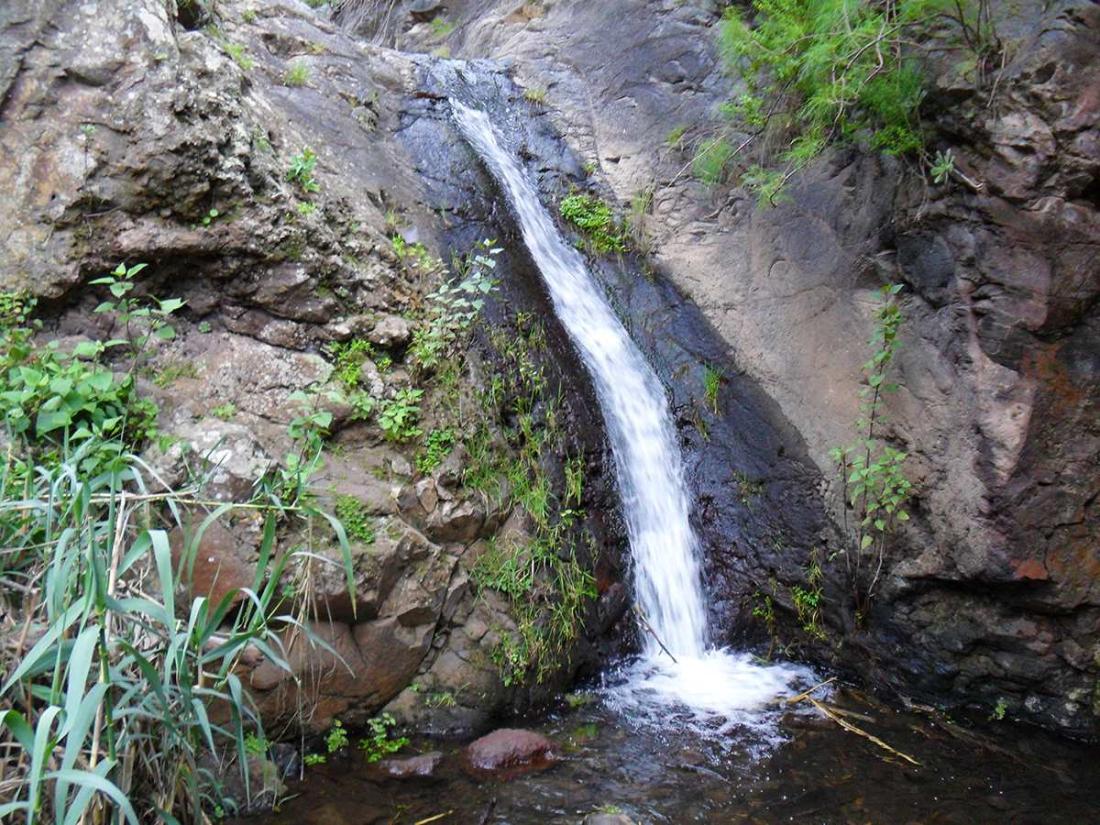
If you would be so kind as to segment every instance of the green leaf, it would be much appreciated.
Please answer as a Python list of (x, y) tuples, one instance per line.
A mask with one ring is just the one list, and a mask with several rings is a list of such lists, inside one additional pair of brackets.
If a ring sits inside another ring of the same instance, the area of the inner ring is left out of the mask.
[(871, 535), (867, 534), (868, 535), (864, 535), (861, 541), (860, 546), (861, 551), (867, 549), (872, 545), (873, 539)]
[(165, 325), (157, 328), (153, 334), (160, 340), (171, 340), (175, 338), (175, 331), (173, 327), (169, 325)]
[(115, 784), (95, 773), (70, 769), (50, 772), (44, 777), (48, 779), (61, 780), (73, 784), (89, 787), (106, 795), (115, 803), (125, 816), (126, 820), (134, 825), (140, 825), (130, 801)]
[(71, 423), (71, 416), (70, 412), (66, 410), (54, 411), (44, 411), (40, 411), (36, 419), (35, 429), (39, 435), (44, 435), (67, 426)]

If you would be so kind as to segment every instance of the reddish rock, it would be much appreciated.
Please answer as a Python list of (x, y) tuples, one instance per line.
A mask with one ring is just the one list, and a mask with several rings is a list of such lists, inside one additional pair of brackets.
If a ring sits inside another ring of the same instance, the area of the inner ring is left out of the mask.
[(468, 766), (477, 773), (509, 776), (528, 771), (544, 769), (557, 761), (554, 743), (542, 735), (522, 729), (499, 729), (472, 742), (466, 749), (465, 754)]
[[(206, 529), (199, 540), (192, 560), (184, 566), (191, 574), (183, 577), (191, 597), (205, 597), (216, 606), (225, 597), (235, 591), (254, 586), (255, 567), (247, 559), (253, 549), (247, 546), (229, 529), (219, 521), (213, 521)], [(184, 559), (185, 538), (183, 532), (177, 528), (170, 533), (173, 563), (177, 568)], [(243, 598), (239, 593), (232, 599), (236, 602)]]

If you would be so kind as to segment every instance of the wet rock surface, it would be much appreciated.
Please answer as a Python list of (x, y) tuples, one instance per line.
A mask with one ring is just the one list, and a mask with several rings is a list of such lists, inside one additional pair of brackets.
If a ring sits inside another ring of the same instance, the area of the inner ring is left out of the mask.
[(384, 759), (374, 765), (376, 772), (388, 778), (401, 780), (430, 778), (434, 775), (443, 758), (443, 753), (439, 751), (434, 751), (416, 756), (397, 759)]
[[(1082, 0), (1004, 7), (996, 22), (1009, 54), (994, 95), (934, 62), (928, 108), (937, 149), (953, 149), (960, 168), (977, 186), (932, 187), (889, 161), (846, 150), (827, 156), (792, 184), (789, 201), (762, 211), (737, 187), (704, 188), (686, 174), (690, 150), (731, 88), (713, 52), (717, 4), (560, 2), (550, 5), (455, 2), (434, 28), (415, 21), (407, 3), (364, 2), (348, 4), (346, 22), (365, 36), (406, 49), (505, 60), (520, 86), (544, 92), (545, 104), (530, 102), (478, 68), (459, 71), (479, 78), (474, 102), (488, 106), (551, 200), (575, 186), (592, 187), (624, 205), (639, 191), (653, 188), (653, 206), (644, 220), (655, 262), (684, 299), (631, 283), (636, 274), (603, 273), (617, 301), (674, 394), (692, 467), (717, 609), (725, 626), (751, 638), (765, 630), (749, 617), (759, 594), (768, 595), (805, 650), (867, 670), (904, 692), (991, 706), (1004, 697), (1018, 714), (1074, 733), (1094, 732), (1100, 602), (1096, 600), (1098, 456), (1097, 277), (1097, 110), (1093, 94), (1100, 30), (1096, 5)], [(840, 480), (827, 451), (854, 441), (861, 364), (866, 360), (877, 286), (884, 281), (904, 282), (902, 346), (896, 366), (901, 391), (888, 400), (889, 438), (911, 455), (908, 464), (918, 491), (911, 522), (888, 558), (883, 586), (865, 631), (855, 622), (843, 577), (825, 564), (825, 619), (841, 652), (827, 651), (799, 631), (792, 588), (805, 586), (815, 546), (823, 559), (843, 547)], [(708, 416), (702, 398), (702, 361), (723, 367), (721, 416)], [(757, 447), (761, 425), (742, 426), (747, 406), (749, 422), (765, 418), (777, 456)], [(687, 138), (669, 144), (665, 140), (673, 126), (685, 125)], [(695, 305), (667, 332), (685, 298)], [(830, 518), (807, 502), (822, 496)], [(697, 306), (702, 324), (686, 323)], [(445, 80), (442, 95), (462, 85)], [(611, 30), (619, 47), (605, 47)]]
[(465, 748), (465, 757), (470, 768), (479, 773), (507, 776), (533, 770), (540, 770), (548, 767), (558, 759), (554, 743), (545, 736), (528, 730), (507, 728), (496, 730), (476, 740)]

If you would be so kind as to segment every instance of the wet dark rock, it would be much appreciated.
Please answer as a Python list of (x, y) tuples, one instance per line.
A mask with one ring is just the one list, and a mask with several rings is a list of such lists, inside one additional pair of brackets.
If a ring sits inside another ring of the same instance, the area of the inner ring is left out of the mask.
[(442, 752), (434, 751), (412, 757), (397, 759), (385, 759), (378, 762), (373, 766), (373, 771), (387, 778), (402, 780), (407, 779), (420, 779), (432, 777), (443, 759)]
[(557, 760), (554, 743), (546, 737), (529, 730), (519, 729), (499, 729), (476, 740), (466, 747), (465, 756), (468, 766), (476, 771), (505, 777), (528, 771), (545, 769)]
[(586, 816), (583, 821), (583, 825), (635, 825), (634, 821), (622, 813), (594, 813)]

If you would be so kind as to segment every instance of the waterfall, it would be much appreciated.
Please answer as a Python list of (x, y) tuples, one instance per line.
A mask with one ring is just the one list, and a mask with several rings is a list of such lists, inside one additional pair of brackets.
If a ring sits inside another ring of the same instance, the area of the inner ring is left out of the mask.
[(707, 648), (707, 625), (702, 591), (698, 541), (689, 520), (690, 502), (683, 474), (681, 457), (663, 386), (611, 308), (580, 253), (562, 238), (531, 182), (512, 156), (504, 150), (487, 114), (451, 100), (454, 117), (462, 133), (498, 181), (517, 216), (523, 238), (547, 286), (557, 316), (576, 347), (594, 383), (611, 444), (634, 567), (634, 589), (639, 607), (668, 652), (648, 633), (642, 658), (635, 666), (620, 695), (623, 704), (653, 707), (672, 702), (704, 716), (732, 719), (737, 710), (757, 705), (779, 694), (800, 671), (789, 667), (757, 667), (745, 656)]

